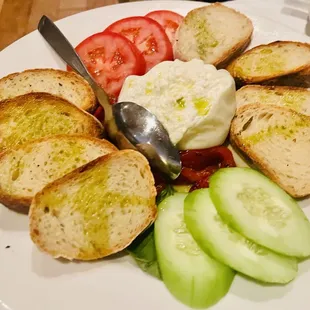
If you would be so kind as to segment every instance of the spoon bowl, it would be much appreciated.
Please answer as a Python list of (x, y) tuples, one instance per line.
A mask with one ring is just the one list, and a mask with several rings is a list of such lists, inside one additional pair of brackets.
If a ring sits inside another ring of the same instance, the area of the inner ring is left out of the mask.
[(118, 140), (118, 145), (124, 143), (123, 148), (132, 148), (137, 150), (147, 157), (151, 165), (161, 171), (172, 179), (176, 179), (180, 175), (181, 169), (181, 163), (179, 153), (170, 140), (168, 132), (154, 114), (148, 110), (132, 102), (119, 102), (113, 106), (113, 111), (114, 119), (118, 132), (116, 136)]

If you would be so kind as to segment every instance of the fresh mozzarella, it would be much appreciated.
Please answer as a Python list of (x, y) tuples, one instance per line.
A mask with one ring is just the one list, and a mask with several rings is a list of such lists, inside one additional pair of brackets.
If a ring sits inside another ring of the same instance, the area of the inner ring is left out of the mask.
[(180, 150), (209, 148), (223, 143), (228, 135), (231, 121), (235, 113), (236, 105), (235, 93), (236, 93), (234, 80), (226, 70), (218, 70), (212, 65), (206, 64), (201, 60), (195, 59), (187, 62), (183, 62), (179, 60), (163, 62), (154, 67), (147, 73), (143, 76), (130, 76), (126, 78), (119, 97), (119, 101), (132, 101), (144, 107), (156, 115), (168, 132), (171, 140)]

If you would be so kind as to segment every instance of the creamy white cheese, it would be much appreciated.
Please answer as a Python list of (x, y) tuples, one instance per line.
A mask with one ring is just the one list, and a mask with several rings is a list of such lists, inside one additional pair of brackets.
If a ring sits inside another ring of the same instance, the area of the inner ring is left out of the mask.
[(180, 150), (208, 148), (214, 146), (222, 144), (225, 140), (228, 134), (231, 121), (235, 113), (236, 106), (235, 89), (235, 84), (234, 80), (226, 70), (218, 70), (212, 65), (206, 64), (201, 60), (195, 59), (187, 62), (183, 62), (179, 60), (162, 62), (154, 67), (143, 76), (130, 76), (126, 78), (119, 97), (119, 101), (132, 101), (146, 108), (156, 115), (168, 132), (171, 140)]

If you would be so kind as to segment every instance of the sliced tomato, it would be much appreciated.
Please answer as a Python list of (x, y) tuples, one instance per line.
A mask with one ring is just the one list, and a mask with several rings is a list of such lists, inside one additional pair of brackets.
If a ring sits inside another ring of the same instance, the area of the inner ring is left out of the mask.
[(147, 17), (135, 16), (133, 17), (125, 18), (118, 21), (112, 24), (106, 28), (104, 32), (109, 31), (117, 33), (122, 35), (127, 38), (136, 45), (136, 46), (141, 52), (144, 57), (146, 64), (146, 71), (148, 71), (157, 64), (163, 61), (173, 59), (173, 53), (172, 46), (169, 39), (161, 25), (152, 19)]
[(166, 10), (158, 10), (148, 13), (146, 16), (158, 22), (164, 29), (171, 43), (173, 44), (175, 39), (175, 34), (181, 22), (183, 21), (184, 17), (179, 14), (172, 11)]
[(115, 33), (106, 31), (105, 33), (97, 33), (87, 38), (76, 47), (76, 51), (87, 68), (89, 72), (100, 86), (106, 91), (110, 98), (111, 104), (115, 103), (126, 77), (130, 75), (144, 75), (146, 66), (145, 61), (139, 50), (127, 38)]

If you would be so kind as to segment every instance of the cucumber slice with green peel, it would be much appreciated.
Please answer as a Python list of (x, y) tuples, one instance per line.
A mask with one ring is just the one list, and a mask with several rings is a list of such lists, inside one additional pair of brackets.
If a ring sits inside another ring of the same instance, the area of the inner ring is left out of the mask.
[(158, 215), (155, 224), (154, 232), (155, 234), (155, 244), (158, 262), (163, 281), (170, 292), (177, 299), (186, 305), (195, 308), (206, 308), (218, 302), (228, 292), (235, 275), (235, 271), (223, 264), (218, 262), (202, 251), (186, 228), (183, 211), (184, 207), (184, 200), (187, 195), (186, 193), (174, 193), (173, 195), (163, 200), (158, 207)]
[(308, 257), (310, 254), (310, 225), (309, 221), (296, 201), (276, 184), (261, 173), (250, 168), (223, 168), (214, 173), (209, 180), (210, 188), (210, 196), (218, 212), (225, 222), (229, 224), (232, 228), (254, 242), (274, 251), (288, 256), (303, 257)]
[(298, 267), (296, 258), (289, 257), (278, 254), (268, 249), (258, 245), (250, 241), (227, 225), (219, 215), (210, 197), (210, 189), (200, 189), (192, 192), (186, 197), (184, 204), (184, 218), (188, 229), (195, 240), (204, 251), (219, 261), (229, 266), (237, 271), (255, 279), (263, 282), (284, 284), (289, 282), (297, 276)]

